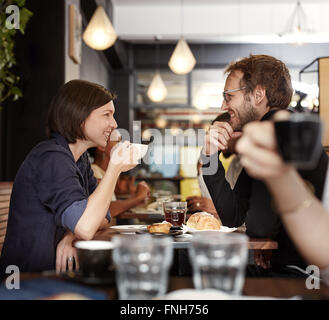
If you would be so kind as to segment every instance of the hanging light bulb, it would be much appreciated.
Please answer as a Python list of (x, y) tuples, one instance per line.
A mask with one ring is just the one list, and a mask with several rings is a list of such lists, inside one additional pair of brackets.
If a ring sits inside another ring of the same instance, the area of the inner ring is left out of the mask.
[(302, 7), (300, 1), (298, 1), (296, 6), (284, 30), (279, 35), (280, 37), (284, 37), (287, 41), (292, 43), (296, 43), (300, 45), (304, 43), (305, 42), (305, 38), (312, 32), (312, 29), (308, 26), (307, 19), (305, 12)]
[(193, 104), (196, 108), (200, 110), (204, 110), (208, 109), (207, 96), (207, 94), (201, 90), (198, 90), (198, 91), (193, 100)]
[(168, 65), (173, 72), (177, 74), (186, 74), (192, 71), (196, 63), (196, 60), (187, 43), (184, 39), (185, 38), (181, 38), (178, 42), (169, 61)]
[(102, 6), (98, 6), (85, 30), (83, 34), (83, 39), (86, 44), (90, 47), (96, 50), (104, 50), (110, 47), (116, 42), (117, 36), (112, 24), (107, 14)]
[(199, 114), (196, 114), (192, 116), (192, 120), (194, 124), (199, 124), (201, 122), (201, 118)]
[(161, 77), (159, 72), (156, 72), (149, 87), (147, 91), (147, 95), (151, 101), (152, 100), (154, 102), (160, 102), (164, 100), (167, 95), (167, 89)]
[(157, 118), (155, 122), (156, 122), (156, 126), (159, 128), (161, 128), (161, 129), (166, 127), (167, 123), (167, 120), (164, 118), (160, 116), (160, 117)]

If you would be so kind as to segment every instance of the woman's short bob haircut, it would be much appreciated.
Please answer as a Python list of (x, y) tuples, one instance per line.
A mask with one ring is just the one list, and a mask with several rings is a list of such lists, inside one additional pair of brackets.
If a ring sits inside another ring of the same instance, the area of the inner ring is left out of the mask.
[(92, 111), (108, 103), (116, 98), (116, 95), (111, 93), (101, 85), (82, 80), (71, 80), (62, 86), (52, 100), (49, 108), (47, 122), (47, 136), (49, 137), (54, 132), (60, 133), (61, 135), (65, 137), (68, 143), (75, 143), (79, 139), (85, 140), (85, 138), (82, 125)]

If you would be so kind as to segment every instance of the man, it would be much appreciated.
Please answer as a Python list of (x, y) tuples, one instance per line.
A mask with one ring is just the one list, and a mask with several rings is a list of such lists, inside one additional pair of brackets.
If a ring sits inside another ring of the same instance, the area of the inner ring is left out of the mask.
[[(304, 276), (297, 270), (305, 269), (306, 264), (297, 251), (285, 230), (279, 217), (275, 212), (271, 197), (263, 182), (250, 178), (243, 168), (232, 190), (230, 185), (225, 178), (225, 172), (218, 159), (218, 153), (229, 154), (235, 152), (235, 143), (242, 134), (242, 129), (244, 125), (252, 121), (269, 120), (276, 111), (288, 108), (293, 92), (289, 71), (283, 62), (273, 57), (265, 55), (251, 55), (241, 60), (231, 63), (225, 71), (228, 75), (223, 94), (224, 100), (222, 106), (222, 110), (228, 111), (231, 117), (230, 122), (215, 122), (207, 133), (202, 153), (202, 159), (205, 169), (215, 163), (219, 166), (216, 173), (211, 175), (204, 174), (204, 179), (212, 198), (220, 218), (224, 224), (230, 227), (239, 226), (245, 222), (247, 230), (247, 234), (251, 237), (266, 238), (271, 238), (279, 242), (279, 249), (274, 251), (270, 262), (256, 252), (255, 261), (259, 267), (249, 269), (250, 275), (271, 276)], [(321, 199), (323, 190), (324, 180), (328, 163), (328, 158), (324, 151), (316, 168), (311, 171), (300, 171), (303, 179), (313, 186), (316, 196)], [(297, 269), (286, 267), (290, 265), (298, 266)]]

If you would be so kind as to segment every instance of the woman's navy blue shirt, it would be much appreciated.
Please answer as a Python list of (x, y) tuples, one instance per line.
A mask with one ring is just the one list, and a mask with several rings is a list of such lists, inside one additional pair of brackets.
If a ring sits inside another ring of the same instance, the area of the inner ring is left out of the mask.
[(64, 137), (55, 132), (50, 139), (42, 142), (33, 148), (22, 164), (16, 176), (12, 190), (6, 237), (0, 259), (0, 277), (4, 276), (7, 265), (17, 265), (21, 272), (36, 272), (55, 269), (56, 257), (56, 247), (67, 229), (73, 231), (86, 206), (88, 197), (96, 188), (97, 182), (93, 174), (86, 151), (76, 163)]

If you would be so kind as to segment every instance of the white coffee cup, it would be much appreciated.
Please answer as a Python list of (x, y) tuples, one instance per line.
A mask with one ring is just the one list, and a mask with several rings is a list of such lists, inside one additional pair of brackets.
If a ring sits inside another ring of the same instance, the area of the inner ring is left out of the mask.
[(148, 149), (148, 145), (143, 144), (131, 143), (132, 147), (133, 145), (134, 153), (134, 158), (135, 156), (137, 161), (138, 160), (142, 158), (146, 155)]

